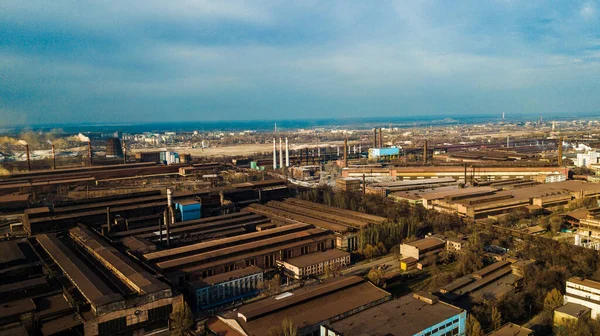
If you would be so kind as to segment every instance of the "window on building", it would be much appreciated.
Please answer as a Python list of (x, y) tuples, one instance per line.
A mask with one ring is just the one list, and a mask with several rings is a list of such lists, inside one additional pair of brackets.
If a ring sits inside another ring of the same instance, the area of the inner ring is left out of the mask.
[(225, 265), (224, 268), (225, 272), (229, 272), (235, 270), (235, 264), (227, 264), (229, 265)]
[(148, 320), (151, 321), (162, 319), (167, 319), (171, 313), (172, 311), (172, 305), (168, 304), (170, 305), (161, 306), (156, 308), (149, 309), (148, 312)]
[(256, 259), (254, 258), (250, 258), (252, 259), (247, 259), (246, 262), (246, 266), (255, 266), (256, 264)]
[(111, 320), (98, 324), (98, 332), (100, 336), (104, 336), (104, 335), (108, 336), (113, 335), (124, 332), (126, 328), (126, 317), (123, 317)]

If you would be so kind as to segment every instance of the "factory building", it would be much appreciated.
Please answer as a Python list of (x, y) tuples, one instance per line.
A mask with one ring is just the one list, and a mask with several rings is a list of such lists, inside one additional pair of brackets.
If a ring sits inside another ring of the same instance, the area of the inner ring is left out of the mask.
[(216, 275), (199, 280), (193, 281), (189, 283), (189, 291), (192, 297), (192, 308), (195, 311), (205, 310), (221, 306), (231, 302), (251, 298), (259, 293), (263, 282), (263, 270), (255, 266), (249, 266), (244, 268), (239, 269), (226, 273)]
[(545, 175), (560, 174), (568, 176), (568, 168), (556, 167), (507, 167), (479, 166), (467, 167), (466, 172), (464, 166), (426, 166), (422, 167), (394, 167), (384, 168), (356, 167), (344, 168), (342, 171), (342, 177), (351, 177), (360, 178), (364, 175), (368, 178), (381, 178), (385, 177), (394, 179), (398, 181), (403, 180), (414, 180), (432, 178), (452, 178), (456, 180), (467, 178), (467, 182), (476, 181), (484, 181), (508, 179), (513, 178), (532, 179), (539, 175)]
[(400, 149), (402, 148), (394, 147), (390, 147), (388, 148), (369, 148), (368, 153), (368, 159), (371, 160), (382, 160), (396, 158), (400, 155)]
[(337, 178), (336, 181), (335, 189), (340, 191), (358, 193), (362, 192), (361, 185), (361, 180), (356, 178)]
[(506, 190), (500, 190), (490, 187), (467, 188), (463, 189), (428, 193), (423, 194), (423, 206), (443, 212), (455, 213), (460, 216), (481, 219), (509, 213), (516, 210), (535, 211), (553, 210), (560, 207), (566, 206), (573, 200), (588, 198), (594, 198), (600, 196), (600, 188), (596, 184), (579, 181), (570, 180), (568, 181), (528, 186)]
[(298, 336), (314, 335), (319, 333), (321, 326), (341, 319), (371, 308), (390, 300), (391, 294), (356, 276), (341, 277), (325, 280), (323, 284), (313, 284), (269, 298), (258, 301), (245, 305), (234, 311), (227, 312), (208, 319), (205, 325), (209, 335), (252, 336), (264, 336), (269, 329), (280, 326), (283, 318), (290, 318), (298, 329)]
[(454, 186), (458, 186), (458, 181), (453, 178), (427, 178), (429, 179), (409, 180), (403, 181), (383, 182), (370, 184), (366, 188), (367, 193), (377, 194), (385, 197), (394, 192), (402, 192), (435, 188)]
[(332, 249), (326, 251), (313, 253), (285, 260), (277, 261), (277, 264), (281, 266), (286, 274), (291, 277), (297, 279), (301, 279), (313, 276), (318, 276), (326, 273), (327, 272), (334, 272), (341, 269), (350, 264), (350, 253), (336, 249)]
[[(3, 305), (5, 311), (0, 312), (1, 319), (8, 318), (20, 325), (30, 334), (52, 335), (58, 333), (73, 333), (85, 335), (111, 335), (125, 333), (141, 335), (151, 333), (167, 333), (169, 328), (169, 315), (173, 310), (173, 305), (181, 302), (182, 296), (173, 293), (170, 286), (162, 282), (106, 242), (98, 235), (84, 228), (77, 227), (62, 235), (44, 234), (13, 244), (0, 243), (0, 249), (11, 250), (10, 254), (0, 253), (3, 265), (11, 268), (2, 268), (1, 284), (18, 280), (7, 288), (0, 287), (7, 290), (0, 300), (17, 300)], [(21, 281), (25, 277), (29, 277), (28, 281)]]
[(330, 231), (324, 230), (305, 223), (296, 223), (257, 232), (243, 234), (194, 244), (145, 254), (143, 258), (167, 277), (174, 286), (183, 285), (187, 281), (192, 281), (237, 270), (249, 266), (256, 266), (262, 269), (269, 269), (276, 266), (276, 261), (334, 248), (334, 238)]
[(403, 258), (413, 258), (417, 260), (417, 261), (429, 255), (436, 254), (443, 251), (446, 245), (446, 241), (433, 237), (427, 237), (427, 238), (408, 243), (404, 243), (400, 245), (400, 252)]
[(358, 234), (361, 228), (378, 223), (382, 223), (387, 220), (382, 217), (369, 215), (354, 211), (350, 211), (328, 206), (320, 205), (310, 202), (293, 199), (286, 199), (284, 202), (272, 201), (264, 205), (254, 204), (248, 207), (247, 210), (267, 216), (284, 220), (307, 223), (326, 230), (331, 230), (335, 236), (335, 247), (348, 252), (352, 252), (358, 248)]
[(456, 335), (466, 335), (466, 310), (439, 301), (437, 297), (424, 292), (412, 293), (389, 301), (355, 314), (322, 326), (320, 336), (378, 335), (401, 336), (408, 335), (420, 336), (425, 335), (437, 336)]
[(528, 260), (521, 260), (513, 263), (506, 261), (498, 261), (471, 274), (457, 279), (454, 281), (439, 289), (440, 297), (447, 302), (462, 306), (466, 301), (482, 302), (486, 300), (499, 300), (506, 295), (516, 291), (522, 280), (526, 269), (532, 262)]

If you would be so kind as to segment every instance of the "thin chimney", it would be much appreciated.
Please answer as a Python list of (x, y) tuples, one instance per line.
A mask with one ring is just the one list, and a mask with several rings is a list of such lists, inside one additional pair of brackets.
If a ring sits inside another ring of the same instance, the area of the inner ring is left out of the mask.
[(125, 140), (122, 140), (123, 154), (123, 163), (126, 164), (127, 162), (127, 150)]
[(344, 142), (344, 167), (348, 168), (348, 139), (346, 138)]
[(273, 138), (273, 168), (274, 170), (277, 169), (277, 159), (276, 144), (276, 140), (277, 139)]
[(423, 151), (423, 163), (426, 164), (427, 164), (427, 157), (428, 151), (427, 144), (428, 146), (427, 141), (426, 139), (424, 144)]
[(562, 167), (563, 163), (562, 156), (563, 158), (563, 138), (562, 135), (559, 139), (558, 150), (558, 166)]
[(92, 164), (92, 152), (91, 141), (88, 141), (88, 159), (89, 165), (91, 168)]
[(52, 143), (51, 147), (52, 153), (52, 168), (53, 170), (56, 169), (56, 162), (55, 151), (55, 147)]
[(382, 128), (379, 128), (379, 148), (382, 148), (383, 147), (382, 134)]
[(28, 143), (27, 145), (25, 145), (26, 152), (26, 156), (28, 171), (31, 171), (30, 154), (29, 147)]
[(282, 143), (282, 139), (280, 136), (279, 143), (279, 156), (280, 154), (279, 162), (280, 168), (283, 168), (284, 161), (283, 160), (283, 150)]
[(286, 136), (285, 141), (285, 149), (286, 163), (286, 167), (288, 167), (290, 166), (289, 151), (289, 146), (288, 139)]
[(111, 219), (110, 211), (110, 207), (107, 207), (106, 210), (107, 229), (107, 231), (110, 236), (111, 230), (111, 224), (110, 217)]
[(377, 148), (378, 147), (377, 144), (377, 128), (374, 128), (373, 131), (373, 148)]

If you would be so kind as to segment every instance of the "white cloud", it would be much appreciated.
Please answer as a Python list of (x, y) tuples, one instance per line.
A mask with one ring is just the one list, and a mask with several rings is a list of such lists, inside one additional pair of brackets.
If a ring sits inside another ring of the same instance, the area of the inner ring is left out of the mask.
[(587, 20), (596, 18), (596, 7), (594, 3), (592, 2), (587, 2), (582, 5), (582, 6), (580, 10), (580, 16)]

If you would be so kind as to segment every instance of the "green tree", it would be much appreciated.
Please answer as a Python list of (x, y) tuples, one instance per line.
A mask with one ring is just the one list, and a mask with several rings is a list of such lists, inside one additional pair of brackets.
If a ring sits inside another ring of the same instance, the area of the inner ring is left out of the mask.
[(170, 314), (171, 330), (171, 336), (182, 336), (187, 335), (193, 324), (193, 316), (190, 308), (188, 304), (183, 300), (176, 305), (174, 311)]
[(559, 290), (555, 288), (548, 292), (544, 300), (544, 309), (548, 310), (549, 311), (553, 311), (559, 307), (563, 305), (563, 297)]
[(376, 256), (377, 252), (377, 249), (371, 245), (369, 244), (367, 244), (364, 249), (363, 251), (363, 255), (368, 259), (371, 259)]
[(502, 325), (502, 318), (501, 314), (498, 309), (494, 306), (493, 306), (491, 310), (491, 327), (494, 331), (495, 330), (499, 329)]
[(298, 335), (298, 331), (292, 319), (286, 316), (282, 321), (281, 327), (283, 332), (283, 336), (296, 336)]
[(379, 269), (372, 268), (369, 272), (367, 276), (368, 280), (370, 281), (377, 286), (381, 286), (383, 282), (383, 270)]
[(475, 316), (471, 314), (468, 314), (466, 322), (466, 335), (469, 336), (483, 336), (484, 334), (481, 326), (479, 322)]

